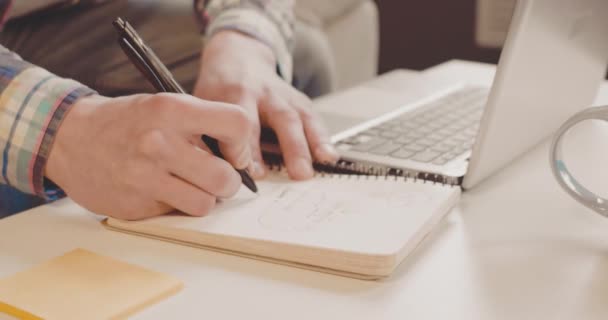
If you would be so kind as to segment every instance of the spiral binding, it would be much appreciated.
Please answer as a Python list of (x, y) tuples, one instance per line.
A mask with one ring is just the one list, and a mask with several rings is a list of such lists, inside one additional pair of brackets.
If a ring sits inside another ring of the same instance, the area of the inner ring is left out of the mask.
[[(431, 183), (455, 187), (460, 185), (461, 182), (459, 178), (445, 176), (438, 174), (405, 170), (393, 168), (383, 168), (370, 165), (360, 164), (344, 160), (340, 160), (335, 164), (330, 164), (314, 163), (313, 167), (315, 171), (315, 176), (344, 178), (353, 179), (382, 179), (389, 180), (389, 179), (409, 181), (410, 180), (415, 182), (420, 181), (424, 183)], [(264, 160), (272, 171), (281, 171), (284, 166), (282, 159), (279, 155), (273, 154), (264, 154)]]

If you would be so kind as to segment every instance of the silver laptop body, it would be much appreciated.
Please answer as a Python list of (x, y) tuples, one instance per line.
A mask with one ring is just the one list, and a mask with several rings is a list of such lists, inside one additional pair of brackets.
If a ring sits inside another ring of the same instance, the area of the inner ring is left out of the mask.
[(608, 58), (608, 0), (520, 0), (517, 5), (492, 86), (490, 89), (463, 84), (431, 95), (400, 107), (387, 110), (380, 115), (369, 118), (355, 116), (350, 106), (332, 106), (331, 112), (322, 107), (320, 114), (332, 132), (346, 164), (355, 163), (360, 167), (368, 167), (445, 183), (462, 185), (466, 189), (472, 187), (546, 138), (571, 114), (591, 104), (605, 75)]

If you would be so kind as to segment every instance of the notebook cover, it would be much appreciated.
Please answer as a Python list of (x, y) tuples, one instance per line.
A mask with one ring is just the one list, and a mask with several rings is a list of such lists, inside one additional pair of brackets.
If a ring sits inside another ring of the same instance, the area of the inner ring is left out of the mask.
[[(446, 215), (459, 198), (460, 189), (429, 183), (419, 183), (396, 177), (329, 176), (302, 182), (288, 182), (287, 177), (279, 172), (257, 185), (264, 196), (254, 195), (243, 189), (229, 201), (219, 203), (211, 214), (203, 219), (170, 215), (134, 222), (122, 221), (110, 218), (102, 223), (110, 229), (137, 235), (301, 268), (361, 279), (371, 280), (388, 277), (405, 257), (410, 254), (439, 221)], [(363, 203), (352, 199), (367, 199)]]
[(103, 226), (110, 230), (117, 231), (123, 233), (169, 242), (212, 251), (227, 254), (273, 263), (283, 265), (314, 271), (352, 278), (363, 280), (379, 280), (388, 277), (387, 275), (375, 275), (361, 274), (349, 272), (312, 265), (277, 259), (230, 250), (214, 247), (202, 245), (197, 243), (182, 241), (170, 238), (135, 232), (115, 227), (108, 224), (106, 218), (102, 222)]

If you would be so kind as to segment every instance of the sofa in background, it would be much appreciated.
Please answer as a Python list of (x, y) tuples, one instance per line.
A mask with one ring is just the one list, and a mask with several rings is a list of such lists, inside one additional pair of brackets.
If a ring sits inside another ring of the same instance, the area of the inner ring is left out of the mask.
[(379, 22), (377, 6), (373, 0), (296, 0), (296, 14), (298, 21), (297, 28), (315, 40), (316, 52), (322, 55), (325, 66), (329, 69), (331, 81), (330, 87), (332, 91), (346, 88), (372, 78), (377, 74), (379, 49)]

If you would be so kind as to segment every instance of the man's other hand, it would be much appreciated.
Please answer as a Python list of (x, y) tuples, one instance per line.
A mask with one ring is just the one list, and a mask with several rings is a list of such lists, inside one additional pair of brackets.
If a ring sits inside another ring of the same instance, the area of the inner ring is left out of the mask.
[[(73, 200), (91, 211), (123, 219), (134, 220), (163, 214), (176, 209), (193, 216), (201, 216), (209, 212), (218, 198), (230, 197), (240, 189), (241, 180), (234, 168), (247, 168), (251, 163), (250, 145), (252, 126), (248, 116), (240, 107), (223, 103), (205, 101), (188, 95), (166, 94), (138, 95), (115, 98), (93, 96), (80, 99), (67, 114), (57, 133), (45, 170), (45, 175), (64, 190)], [(208, 152), (200, 140), (202, 133), (218, 139), (226, 161), (219, 158)]]
[(276, 63), (273, 53), (268, 46), (255, 39), (234, 31), (222, 31), (212, 36), (206, 45), (202, 57), (201, 71), (194, 91), (195, 95), (204, 99), (226, 102), (242, 106), (246, 111), (253, 125), (253, 133), (250, 138), (250, 144), (254, 165), (249, 169), (253, 177), (261, 179), (265, 174), (260, 146), (260, 124), (273, 129), (276, 133), (289, 175), (294, 179), (305, 179), (313, 177), (312, 160), (328, 163), (338, 161), (338, 154), (330, 143), (329, 138), (319, 119), (312, 111), (310, 99), (283, 80), (276, 74)]

